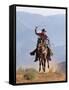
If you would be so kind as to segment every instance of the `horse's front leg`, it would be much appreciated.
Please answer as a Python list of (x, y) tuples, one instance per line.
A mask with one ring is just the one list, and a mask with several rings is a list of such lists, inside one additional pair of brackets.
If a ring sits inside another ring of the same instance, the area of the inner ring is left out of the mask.
[(48, 67), (49, 69), (49, 60), (47, 58)]
[(46, 59), (44, 54), (43, 56), (42, 60), (43, 58), (42, 63), (43, 71), (45, 72), (46, 63)]
[(46, 63), (46, 59), (44, 57), (43, 62), (43, 70), (45, 73)]
[(39, 59), (39, 73), (41, 70), (41, 59)]
[(41, 61), (43, 71), (45, 72), (44, 65), (44, 61), (42, 59), (42, 63)]
[(44, 57), (44, 71), (45, 73), (46, 63), (46, 59)]

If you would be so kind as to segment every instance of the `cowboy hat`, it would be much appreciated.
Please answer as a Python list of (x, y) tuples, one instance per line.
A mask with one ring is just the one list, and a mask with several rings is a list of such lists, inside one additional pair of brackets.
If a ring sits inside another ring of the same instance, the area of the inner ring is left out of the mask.
[(47, 32), (43, 27), (42, 32)]

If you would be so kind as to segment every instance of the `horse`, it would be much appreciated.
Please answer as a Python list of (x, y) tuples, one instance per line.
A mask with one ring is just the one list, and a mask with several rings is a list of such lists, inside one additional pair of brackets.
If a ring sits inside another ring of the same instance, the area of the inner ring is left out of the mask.
[(46, 62), (47, 60), (48, 66), (49, 69), (49, 61), (47, 57), (48, 53), (46, 52), (48, 52), (48, 48), (45, 47), (45, 43), (44, 43), (41, 41), (38, 45), (37, 50), (38, 54), (39, 66), (39, 73), (41, 70), (41, 65), (43, 70), (45, 73)]
[(37, 47), (34, 51), (30, 52), (30, 55), (35, 55), (36, 54), (37, 59), (39, 62), (39, 73), (41, 70), (41, 65), (43, 70), (45, 73), (46, 62), (47, 60), (48, 65), (47, 63), (49, 69), (49, 65), (50, 55), (50, 51), (48, 46), (46, 47), (47, 44), (46, 44), (45, 40), (43, 40), (40, 38), (38, 38), (37, 45)]

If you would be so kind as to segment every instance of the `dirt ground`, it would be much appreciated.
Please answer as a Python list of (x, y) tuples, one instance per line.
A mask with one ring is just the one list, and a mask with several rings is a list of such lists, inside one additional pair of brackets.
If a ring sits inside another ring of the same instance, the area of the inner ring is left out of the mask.
[(52, 82), (57, 81), (65, 81), (66, 76), (64, 75), (66, 74), (63, 74), (55, 72), (51, 72), (45, 73), (41, 72), (41, 73), (38, 72), (35, 78), (36, 79), (31, 80), (27, 80), (24, 78), (24, 74), (22, 73), (18, 73), (17, 71), (16, 76), (16, 83), (26, 83), (39, 82), (49, 82), (54, 81)]

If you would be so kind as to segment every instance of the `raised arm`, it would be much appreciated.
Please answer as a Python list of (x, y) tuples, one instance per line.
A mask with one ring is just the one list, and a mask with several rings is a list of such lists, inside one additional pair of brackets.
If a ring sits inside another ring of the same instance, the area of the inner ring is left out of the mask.
[(38, 27), (36, 27), (35, 30), (35, 34), (38, 35), (37, 30)]

